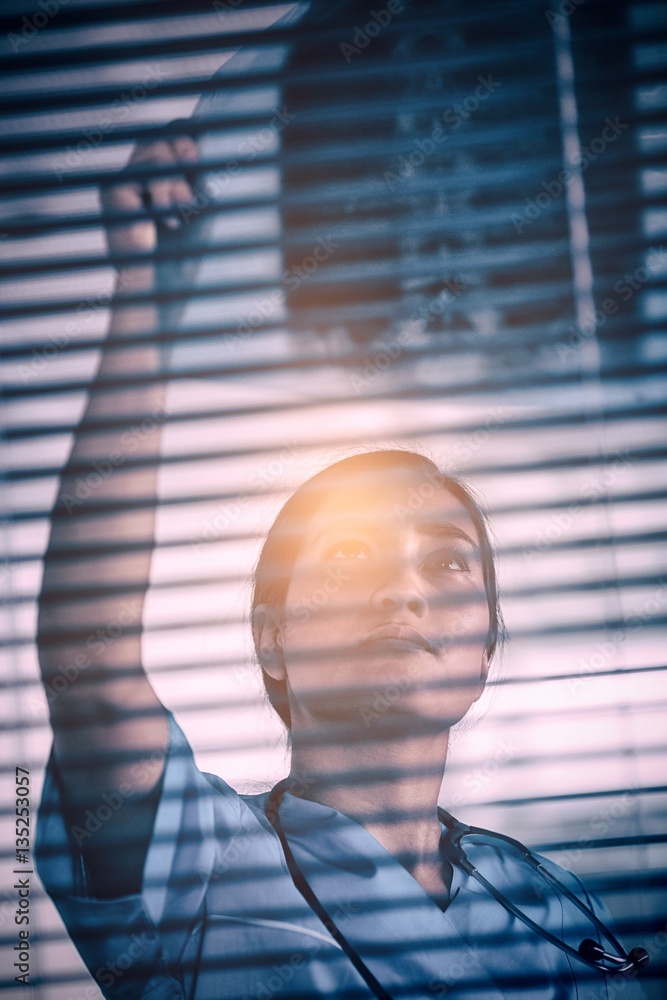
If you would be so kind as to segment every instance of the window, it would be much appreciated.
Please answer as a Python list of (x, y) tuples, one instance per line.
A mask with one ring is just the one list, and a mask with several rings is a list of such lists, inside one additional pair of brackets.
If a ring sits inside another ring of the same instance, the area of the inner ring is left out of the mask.
[[(665, 504), (666, 291), (667, 4), (589, 0), (377, 4), (86, 0), (8, 0), (2, 11), (3, 150), (0, 156), (0, 286), (5, 375), (4, 420), (5, 766), (43, 771), (50, 738), (34, 643), (36, 608), (50, 510), (106, 333), (114, 271), (104, 236), (98, 187), (125, 165), (134, 142), (179, 119), (197, 137), (202, 161), (193, 178), (198, 202), (160, 247), (162, 341), (170, 385), (157, 531), (144, 646), (148, 669), (160, 696), (181, 718), (202, 766), (244, 791), (267, 786), (286, 772), (280, 727), (262, 700), (247, 624), (249, 580), (262, 538), (282, 500), (309, 474), (357, 447), (422, 445), (445, 469), (472, 478), (486, 498), (498, 545), (501, 582), (510, 644), (481, 704), (479, 725), (464, 724), (453, 745), (443, 800), (461, 819), (515, 835), (581, 875), (607, 902), (625, 940), (652, 952), (646, 995), (657, 998), (665, 968), (665, 704), (664, 629), (667, 607)], [(36, 996), (66, 1000), (90, 981), (47, 898), (37, 902)], [(4, 952), (11, 953), (13, 926), (4, 923)]]

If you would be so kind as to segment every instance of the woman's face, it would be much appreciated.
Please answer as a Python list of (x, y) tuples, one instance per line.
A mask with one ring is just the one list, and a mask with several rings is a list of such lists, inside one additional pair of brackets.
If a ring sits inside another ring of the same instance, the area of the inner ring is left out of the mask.
[(287, 676), (293, 730), (306, 721), (357, 723), (371, 732), (383, 726), (447, 728), (462, 718), (482, 691), (487, 669), (485, 651), (489, 617), (477, 531), (464, 505), (427, 473), (399, 466), (373, 473), (356, 473), (322, 496), (304, 528), (303, 541), (292, 572), (285, 604), (281, 640), (283, 657), (273, 676)]

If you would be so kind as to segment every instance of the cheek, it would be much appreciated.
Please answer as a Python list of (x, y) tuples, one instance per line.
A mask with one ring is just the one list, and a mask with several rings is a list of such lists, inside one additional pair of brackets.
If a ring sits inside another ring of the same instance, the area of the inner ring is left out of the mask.
[(453, 646), (461, 653), (469, 652), (476, 655), (486, 645), (490, 623), (489, 612), (486, 595), (477, 599), (471, 598), (471, 595), (467, 595), (458, 601), (454, 601), (442, 609), (437, 618), (441, 625), (441, 632), (446, 641), (445, 645)]
[(486, 635), (489, 625), (489, 610), (485, 595), (469, 605), (463, 612), (463, 619), (468, 630), (473, 633)]
[(285, 645), (297, 650), (299, 646), (312, 646), (316, 635), (321, 634), (329, 622), (336, 617), (336, 594), (330, 582), (320, 574), (312, 574), (308, 577), (301, 576), (291, 582), (286, 598), (284, 610), (284, 633), (287, 641)]
[(307, 610), (309, 617), (317, 616), (322, 620), (335, 614), (340, 615), (358, 606), (360, 597), (368, 591), (368, 581), (359, 570), (354, 570), (343, 560), (322, 565), (308, 566), (293, 575), (288, 590), (285, 604), (286, 614), (291, 617), (298, 616), (302, 619)]

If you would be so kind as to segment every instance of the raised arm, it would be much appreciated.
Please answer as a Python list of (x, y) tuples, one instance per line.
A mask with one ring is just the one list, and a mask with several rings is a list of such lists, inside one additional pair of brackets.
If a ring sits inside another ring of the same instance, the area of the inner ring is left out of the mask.
[[(87, 816), (119, 791), (123, 805), (81, 845), (95, 892), (102, 897), (138, 891), (146, 848), (154, 820), (156, 796), (150, 794), (162, 777), (168, 734), (167, 716), (142, 667), (141, 628), (154, 536), (161, 431), (167, 417), (164, 381), (160, 379), (160, 353), (156, 343), (136, 343), (136, 337), (158, 330), (157, 310), (151, 303), (122, 303), (119, 297), (152, 290), (155, 279), (150, 253), (156, 246), (158, 229), (153, 219), (108, 228), (111, 254), (146, 253), (146, 261), (121, 266), (116, 277), (116, 298), (98, 372), (58, 488), (45, 564), (38, 619), (38, 651), (54, 737), (54, 751), (67, 806), (68, 823), (85, 831)], [(121, 181), (103, 193), (102, 202), (108, 212), (138, 211), (146, 202), (161, 207), (192, 201), (192, 193), (183, 176), (141, 183)], [(189, 137), (138, 145), (129, 163), (193, 162), (197, 157), (196, 145)]]

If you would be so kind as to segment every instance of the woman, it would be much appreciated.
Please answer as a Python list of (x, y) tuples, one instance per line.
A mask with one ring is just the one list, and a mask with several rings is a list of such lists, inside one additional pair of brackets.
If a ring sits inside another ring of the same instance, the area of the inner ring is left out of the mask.
[[(266, 539), (256, 572), (252, 611), (253, 638), (268, 697), (289, 731), (292, 753), (291, 774), (270, 793), (240, 796), (221, 779), (198, 771), (183, 733), (159, 701), (142, 669), (140, 632), (153, 541), (160, 431), (165, 414), (158, 348), (144, 336), (158, 325), (149, 297), (132, 304), (132, 294), (150, 292), (155, 278), (149, 257), (122, 271), (107, 344), (56, 500), (39, 611), (39, 652), (54, 736), (39, 823), (39, 872), (92, 976), (107, 997), (148, 998), (394, 997), (593, 998), (609, 996), (606, 977), (530, 928), (460, 867), (456, 842), (444, 836), (449, 818), (436, 812), (451, 730), (481, 694), (502, 630), (493, 558), (483, 514), (469, 490), (414, 452), (382, 451), (351, 456), (313, 477), (284, 506)], [(475, 846), (474, 862), (494, 886), (546, 931), (577, 945), (598, 932), (573, 904), (518, 858), (504, 841), (490, 837)], [(178, 226), (176, 207), (194, 199), (183, 175), (118, 185), (103, 195), (109, 212), (138, 212), (145, 203), (162, 210), (167, 225)], [(151, 252), (157, 241), (155, 222), (137, 219), (109, 230), (113, 254)], [(140, 146), (131, 162), (183, 165), (197, 160), (193, 140), (179, 138)], [(575, 877), (544, 861), (573, 893), (608, 918)], [(624, 997), (636, 996), (632, 975), (621, 982)]]

